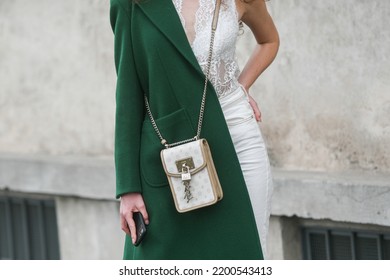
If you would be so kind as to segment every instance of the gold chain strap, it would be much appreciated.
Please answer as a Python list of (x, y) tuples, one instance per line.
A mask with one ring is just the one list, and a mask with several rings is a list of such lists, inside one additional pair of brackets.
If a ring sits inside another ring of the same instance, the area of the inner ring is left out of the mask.
[(208, 56), (208, 61), (206, 71), (204, 86), (203, 94), (201, 103), (198, 124), (197, 133), (195, 137), (170, 144), (169, 145), (166, 139), (164, 139), (159, 129), (158, 128), (151, 111), (149, 103), (145, 94), (144, 96), (146, 109), (150, 119), (153, 127), (159, 138), (161, 142), (161, 144), (168, 148), (187, 143), (196, 140), (200, 138), (201, 131), (206, 99), (207, 87), (208, 79), (210, 72), (214, 42), (216, 29), (218, 24), (218, 17), (220, 9), (221, 0), (216, 0), (216, 4), (213, 17), (211, 34), (210, 45)]

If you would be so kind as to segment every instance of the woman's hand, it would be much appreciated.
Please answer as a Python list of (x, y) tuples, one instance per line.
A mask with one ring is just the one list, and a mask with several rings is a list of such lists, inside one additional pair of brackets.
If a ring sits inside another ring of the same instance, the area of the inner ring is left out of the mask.
[(242, 84), (240, 83), (241, 88), (242, 88), (245, 93), (246, 96), (255, 116), (255, 118), (257, 122), (262, 122), (261, 115), (262, 117), (261, 112), (257, 103), (253, 97), (249, 94), (249, 89)]
[(126, 234), (130, 235), (133, 243), (134, 244), (136, 240), (136, 230), (135, 223), (133, 219), (133, 212), (141, 212), (146, 224), (149, 224), (149, 219), (143, 199), (141, 193), (129, 193), (121, 196), (120, 207), (120, 220), (122, 229)]
[(249, 101), (249, 105), (250, 104), (252, 108), (257, 122), (261, 122), (262, 121), (261, 116), (261, 112), (256, 101), (255, 101), (253, 97), (248, 94)]

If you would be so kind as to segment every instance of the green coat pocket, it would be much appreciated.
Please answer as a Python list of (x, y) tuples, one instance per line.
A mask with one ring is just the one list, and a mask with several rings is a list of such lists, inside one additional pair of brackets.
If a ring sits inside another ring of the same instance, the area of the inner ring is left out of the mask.
[[(140, 155), (140, 165), (143, 178), (147, 184), (152, 187), (164, 187), (169, 185), (162, 164), (160, 156), (160, 151), (164, 149), (149, 119), (147, 119), (143, 122)], [(184, 108), (182, 108), (170, 114), (155, 120), (162, 136), (170, 143), (172, 143), (191, 138), (195, 136), (196, 132), (191, 122), (187, 112)]]

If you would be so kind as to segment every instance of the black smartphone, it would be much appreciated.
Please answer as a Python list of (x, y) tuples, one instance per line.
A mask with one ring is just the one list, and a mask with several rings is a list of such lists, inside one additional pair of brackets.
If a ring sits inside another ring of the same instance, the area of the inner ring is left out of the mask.
[(136, 240), (134, 244), (134, 246), (138, 246), (144, 238), (147, 232), (146, 223), (145, 225), (144, 219), (141, 213), (139, 212), (134, 212), (133, 215), (133, 219), (135, 223), (136, 229)]

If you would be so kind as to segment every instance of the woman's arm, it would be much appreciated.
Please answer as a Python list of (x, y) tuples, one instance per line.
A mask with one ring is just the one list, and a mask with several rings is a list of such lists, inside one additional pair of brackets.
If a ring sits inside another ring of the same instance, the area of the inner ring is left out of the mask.
[[(244, 86), (247, 92), (252, 85), (260, 75), (272, 62), (276, 56), (279, 46), (279, 38), (277, 30), (270, 15), (267, 10), (264, 0), (238, 0), (237, 7), (241, 20), (250, 28), (257, 42), (255, 48), (242, 71), (238, 81)], [(256, 116), (257, 121), (261, 121), (261, 114), (255, 101), (250, 96), (250, 102)]]
[(133, 212), (141, 212), (147, 224), (149, 221), (148, 214), (141, 193), (142, 193), (139, 158), (141, 127), (144, 115), (144, 109), (143, 92), (139, 83), (135, 67), (131, 38), (131, 25), (130, 16), (131, 0), (110, 0), (110, 18), (111, 24), (114, 34), (114, 41), (115, 63), (117, 74), (116, 99), (115, 138), (115, 159), (116, 181), (116, 197), (121, 198), (120, 207), (120, 219), (122, 230), (132, 237), (133, 244), (136, 238), (136, 233), (135, 224), (133, 218)]

